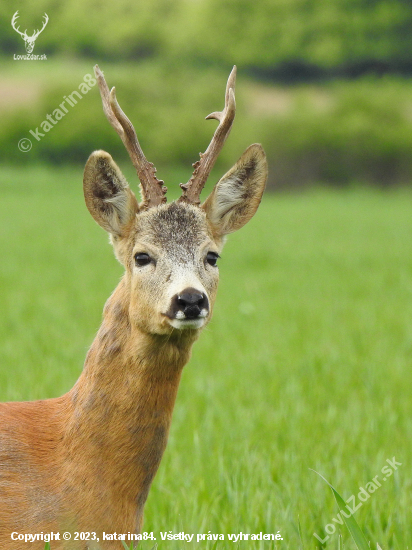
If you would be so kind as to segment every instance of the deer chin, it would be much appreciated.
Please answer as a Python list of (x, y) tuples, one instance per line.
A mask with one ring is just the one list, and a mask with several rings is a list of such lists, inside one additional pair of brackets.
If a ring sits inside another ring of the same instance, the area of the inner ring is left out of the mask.
[(207, 324), (211, 316), (207, 313), (191, 319), (186, 318), (172, 317), (166, 314), (161, 314), (161, 318), (154, 322), (152, 321), (144, 325), (138, 324), (143, 331), (147, 333), (171, 336), (174, 333), (183, 332), (187, 330), (189, 331), (200, 330)]
[(203, 327), (206, 323), (206, 318), (197, 318), (195, 319), (169, 319), (169, 322), (172, 327), (179, 330), (192, 329), (199, 329)]

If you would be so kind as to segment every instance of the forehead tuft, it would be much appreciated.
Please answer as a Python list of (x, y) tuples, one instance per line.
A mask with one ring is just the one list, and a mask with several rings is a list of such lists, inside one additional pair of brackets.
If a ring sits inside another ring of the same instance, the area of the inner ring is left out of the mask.
[(197, 245), (202, 243), (207, 236), (207, 229), (206, 216), (203, 210), (197, 207), (188, 204), (172, 202), (147, 211), (137, 215), (138, 229), (147, 235), (149, 232), (152, 238), (161, 245), (166, 245), (171, 242), (178, 244), (190, 244)]

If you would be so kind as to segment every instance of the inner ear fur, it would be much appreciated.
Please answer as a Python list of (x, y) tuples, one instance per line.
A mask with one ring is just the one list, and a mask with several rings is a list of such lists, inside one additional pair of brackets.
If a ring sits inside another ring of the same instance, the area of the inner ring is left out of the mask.
[(128, 183), (109, 153), (100, 150), (92, 153), (87, 161), (84, 172), (83, 183), (84, 194), (87, 207), (93, 218), (98, 224), (115, 237), (122, 237), (126, 235), (131, 222), (139, 210), (137, 199), (129, 187)]
[(211, 193), (202, 206), (215, 233), (220, 237), (239, 229), (253, 217), (260, 203), (266, 184), (268, 170), (265, 152), (260, 144), (253, 144), (247, 148), (237, 162), (218, 182)]

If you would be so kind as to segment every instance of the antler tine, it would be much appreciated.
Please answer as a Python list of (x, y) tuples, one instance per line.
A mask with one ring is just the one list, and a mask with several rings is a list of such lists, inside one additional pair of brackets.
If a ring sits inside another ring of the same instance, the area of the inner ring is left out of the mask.
[(142, 150), (136, 135), (133, 125), (123, 111), (118, 103), (114, 86), (110, 92), (102, 72), (96, 64), (94, 70), (99, 86), (104, 112), (110, 124), (116, 131), (122, 140), (136, 170), (141, 185), (142, 197), (142, 202), (139, 207), (145, 209), (161, 204), (167, 201), (165, 196), (167, 189), (163, 184), (164, 182), (156, 177), (156, 169), (152, 163), (148, 162)]
[(46, 13), (45, 13), (43, 17), (44, 19), (43, 25), (41, 29), (41, 30), (36, 29), (34, 36), (38, 37), (41, 32), (43, 32), (43, 31), (47, 24), (49, 19)]
[(223, 111), (210, 113), (205, 119), (215, 119), (219, 121), (219, 124), (208, 147), (204, 153), (200, 153), (200, 159), (193, 164), (194, 171), (189, 181), (185, 184), (179, 184), (183, 191), (182, 195), (179, 199), (180, 202), (186, 202), (197, 205), (200, 205), (200, 194), (222, 148), (230, 132), (234, 120), (236, 107), (235, 100), (235, 96), (236, 66), (234, 66), (229, 76), (227, 83), (225, 97), (225, 107)]
[(19, 29), (20, 28), (19, 25), (16, 29), (15, 24), (16, 22), (19, 17), (18, 13), (18, 9), (13, 16), (11, 23), (14, 30), (18, 33), (23, 37), (26, 35), (27, 28), (23, 34)]

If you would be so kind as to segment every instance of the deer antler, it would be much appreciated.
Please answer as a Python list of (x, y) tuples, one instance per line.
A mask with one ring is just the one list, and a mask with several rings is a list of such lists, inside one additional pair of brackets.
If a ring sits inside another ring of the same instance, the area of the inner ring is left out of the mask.
[(120, 107), (117, 101), (114, 86), (110, 92), (102, 72), (96, 64), (94, 70), (98, 83), (102, 100), (104, 112), (109, 122), (116, 131), (122, 140), (136, 170), (141, 185), (142, 197), (142, 202), (140, 208), (147, 209), (167, 201), (165, 196), (167, 189), (163, 184), (164, 182), (156, 177), (156, 169), (152, 163), (148, 162), (143, 152), (139, 143), (133, 126), (128, 118)]
[(36, 30), (33, 34), (31, 38), (33, 41), (33, 39), (35, 40), (44, 29), (47, 24), (49, 19), (47, 14), (45, 13), (43, 17), (45, 18), (42, 29), (39, 31), (40, 30)]
[(28, 37), (27, 36), (26, 31), (27, 33), (27, 28), (23, 34), (19, 29), (19, 27), (16, 28), (15, 24), (19, 16), (18, 15), (18, 11), (16, 11), (12, 19), (11, 24), (14, 30), (18, 33), (24, 38)]
[(206, 119), (215, 119), (220, 122), (208, 147), (204, 153), (200, 153), (200, 159), (193, 164), (194, 171), (189, 181), (185, 184), (179, 184), (183, 191), (182, 195), (179, 199), (179, 202), (186, 202), (196, 205), (200, 205), (200, 194), (220, 152), (230, 132), (234, 120), (236, 107), (235, 102), (235, 96), (236, 66), (234, 66), (229, 76), (227, 83), (225, 97), (225, 107), (223, 111), (219, 112), (214, 112), (207, 116)]

